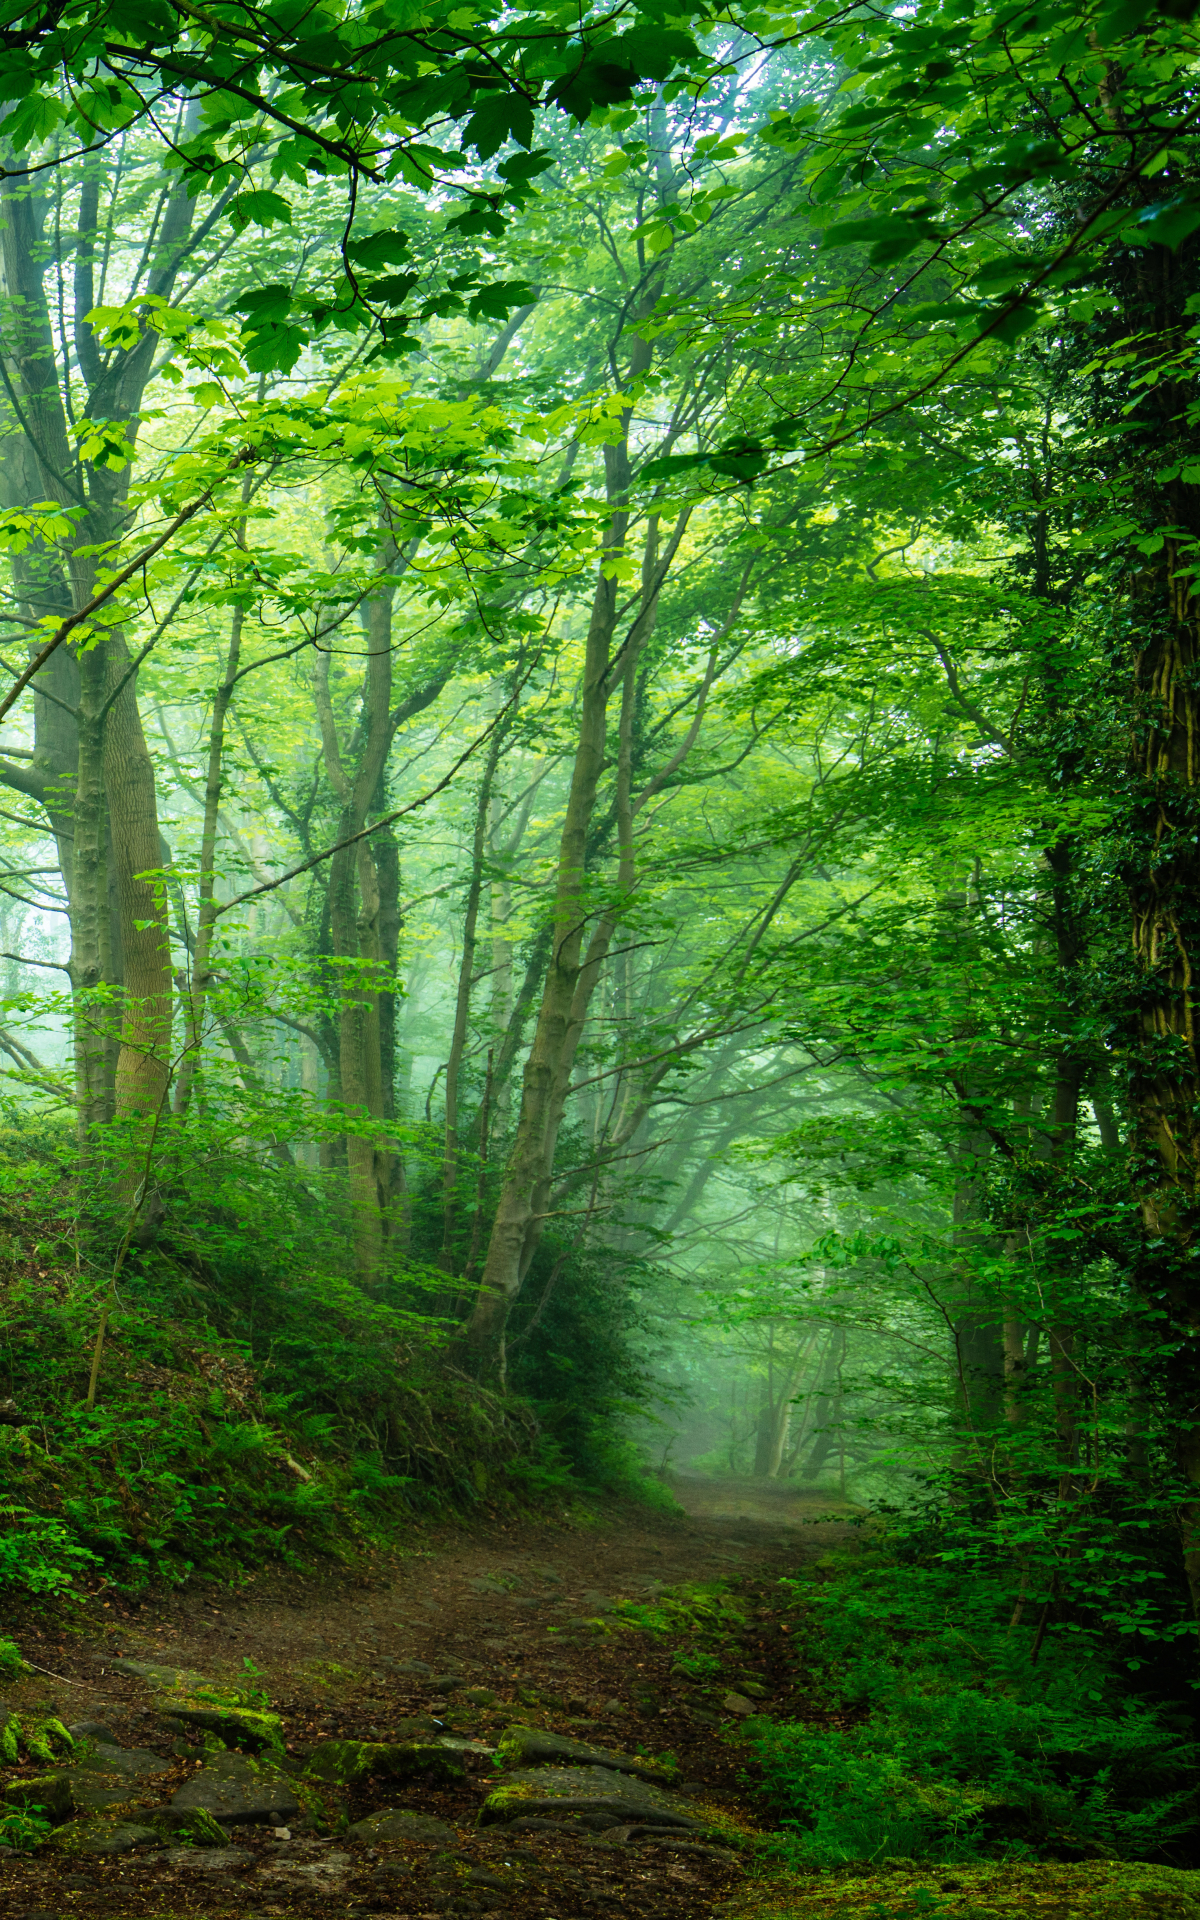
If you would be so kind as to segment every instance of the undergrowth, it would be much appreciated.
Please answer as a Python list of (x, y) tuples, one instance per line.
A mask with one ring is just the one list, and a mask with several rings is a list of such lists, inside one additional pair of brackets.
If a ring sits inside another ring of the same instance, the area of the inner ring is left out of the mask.
[(323, 1555), (347, 1557), (393, 1542), (415, 1515), (569, 1498), (576, 1482), (525, 1402), (485, 1391), (445, 1364), (443, 1325), (429, 1313), (420, 1270), (369, 1296), (335, 1270), (332, 1244), (315, 1235), (290, 1248), (251, 1208), (227, 1215), (204, 1255), (164, 1239), (128, 1264), (107, 1328), (95, 1406), (84, 1404), (101, 1306), (109, 1295), (102, 1261), (91, 1262), (69, 1211), (72, 1193), (52, 1152), (22, 1156), (26, 1142), (0, 1135), (0, 1399), (15, 1403), (0, 1431), (0, 1590), (45, 1594), (107, 1580), (129, 1592), (198, 1574), (229, 1582), (270, 1560), (295, 1563)]
[(818, 1691), (820, 1708), (808, 1722), (755, 1723), (753, 1738), (767, 1792), (781, 1821), (779, 1848), (792, 1864), (833, 1868), (897, 1858), (941, 1861), (1100, 1858), (1184, 1860), (1196, 1828), (1194, 1727), (1190, 1715), (1130, 1690), (1130, 1673), (1101, 1635), (1082, 1628), (1055, 1638), (1049, 1657), (1032, 1627), (1013, 1624), (1007, 1588), (980, 1568), (969, 1571), (937, 1555), (893, 1557), (884, 1544), (864, 1553), (827, 1556), (805, 1577), (784, 1583), (796, 1602), (798, 1667)]

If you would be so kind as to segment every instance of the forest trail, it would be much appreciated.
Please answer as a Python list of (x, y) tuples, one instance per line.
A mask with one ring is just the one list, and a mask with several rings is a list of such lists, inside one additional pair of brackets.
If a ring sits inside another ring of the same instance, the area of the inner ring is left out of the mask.
[[(373, 1582), (290, 1574), (209, 1599), (193, 1588), (137, 1608), (117, 1598), (96, 1605), (84, 1630), (31, 1617), (17, 1634), (27, 1658), (52, 1671), (12, 1688), (7, 1704), (23, 1712), (53, 1708), (67, 1724), (98, 1723), (156, 1774), (138, 1780), (127, 1818), (165, 1805), (202, 1763), (162, 1722), (164, 1699), (141, 1676), (112, 1669), (115, 1659), (151, 1662), (202, 1674), (221, 1686), (261, 1686), (283, 1719), (292, 1776), (321, 1740), (413, 1738), (416, 1720), (491, 1748), (507, 1726), (534, 1727), (630, 1754), (673, 1754), (678, 1765), (674, 1791), (735, 1823), (761, 1820), (738, 1781), (740, 1751), (724, 1737), (739, 1721), (723, 1702), (741, 1679), (777, 1714), (794, 1686), (784, 1635), (770, 1614), (775, 1580), (845, 1536), (825, 1497), (780, 1495), (689, 1477), (676, 1484), (685, 1516), (621, 1507), (584, 1524), (493, 1523), (466, 1534), (415, 1537), (409, 1554)], [(660, 1920), (701, 1920), (741, 1875), (735, 1852), (644, 1828), (606, 1834), (562, 1827), (476, 1827), (479, 1805), (496, 1782), (489, 1753), (468, 1753), (461, 1782), (403, 1786), (375, 1779), (341, 1796), (351, 1822), (383, 1808), (410, 1808), (445, 1825), (426, 1842), (352, 1843), (305, 1833), (295, 1820), (286, 1840), (266, 1824), (235, 1826), (228, 1849), (147, 1844), (115, 1855), (4, 1854), (0, 1872), (0, 1914), (6, 1920), (66, 1920), (67, 1916), (286, 1915), (335, 1910), (392, 1916), (493, 1915), (513, 1920), (591, 1920), (616, 1912)], [(708, 1684), (671, 1672), (677, 1639), (614, 1628), (607, 1618), (615, 1600), (651, 1601), (660, 1587), (734, 1577), (747, 1628)]]

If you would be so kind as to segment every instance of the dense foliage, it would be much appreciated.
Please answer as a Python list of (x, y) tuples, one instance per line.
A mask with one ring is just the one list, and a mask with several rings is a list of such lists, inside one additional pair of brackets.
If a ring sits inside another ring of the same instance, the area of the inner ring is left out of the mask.
[(1187, 6), (714, 8), (250, 7), (117, 9), (79, 0), (1, 29), (0, 543), (7, 557), (0, 861), (7, 1231), (3, 1302), (4, 1583), (50, 1591), (92, 1569), (131, 1584), (383, 1540), (414, 1509), (645, 1483), (646, 1464), (805, 1485), (890, 1510), (896, 1561), (839, 1575), (824, 1655), (848, 1724), (763, 1733), (765, 1777), (812, 1859), (1110, 1850), (1183, 1858), (1200, 1567), (1200, 1074), (1194, 1000), (1200, 893), (1197, 27)]

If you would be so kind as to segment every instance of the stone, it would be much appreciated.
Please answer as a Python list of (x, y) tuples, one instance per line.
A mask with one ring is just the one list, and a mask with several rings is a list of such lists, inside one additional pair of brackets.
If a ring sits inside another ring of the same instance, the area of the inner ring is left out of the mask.
[(217, 1754), (172, 1797), (172, 1809), (185, 1812), (201, 1808), (223, 1824), (265, 1823), (273, 1825), (284, 1824), (300, 1811), (300, 1803), (286, 1778), (265, 1762), (257, 1762), (237, 1753)]
[(75, 1807), (80, 1811), (101, 1812), (127, 1803), (133, 1796), (133, 1790), (128, 1782), (118, 1782), (115, 1778), (99, 1784), (85, 1776), (73, 1775), (71, 1779), (71, 1791)]
[(160, 1711), (158, 1717), (171, 1732), (184, 1735), (212, 1733), (229, 1745), (253, 1752), (283, 1749), (282, 1721), (278, 1715), (246, 1709), (173, 1705)]
[(435, 1670), (429, 1664), (417, 1659), (409, 1659), (404, 1661), (395, 1662), (396, 1670), (400, 1672), (423, 1676), (431, 1676)]
[(403, 1809), (394, 1809), (373, 1813), (347, 1828), (347, 1837), (371, 1844), (400, 1841), (445, 1846), (458, 1844), (459, 1836), (453, 1827), (434, 1817)]
[(170, 1770), (170, 1762), (158, 1754), (146, 1749), (124, 1750), (95, 1742), (92, 1753), (78, 1763), (81, 1771), (132, 1780), (154, 1777)]
[(189, 1847), (170, 1848), (162, 1857), (163, 1863), (174, 1869), (207, 1874), (227, 1872), (253, 1863), (255, 1856), (246, 1849), (226, 1846), (200, 1849)]
[(690, 1831), (703, 1824), (683, 1801), (657, 1787), (601, 1766), (559, 1767), (547, 1766), (509, 1774), (485, 1801), (479, 1815), (480, 1826), (533, 1818), (571, 1821), (595, 1832), (623, 1824)]
[(276, 1861), (264, 1870), (265, 1876), (276, 1882), (290, 1883), (298, 1887), (306, 1886), (319, 1888), (323, 1882), (328, 1886), (340, 1884), (352, 1863), (349, 1855), (341, 1851), (329, 1849), (321, 1851), (315, 1858), (288, 1858)]
[(41, 1808), (52, 1822), (60, 1824), (70, 1819), (75, 1809), (70, 1780), (65, 1772), (8, 1782), (4, 1789), (4, 1800), (7, 1805), (32, 1811)]
[(67, 1729), (75, 1740), (83, 1739), (99, 1742), (110, 1747), (120, 1747), (119, 1739), (104, 1723), (86, 1721), (72, 1725)]
[(740, 1693), (730, 1692), (722, 1699), (722, 1707), (726, 1712), (742, 1717), (752, 1714), (757, 1711), (755, 1703)]
[(464, 1697), (468, 1703), (476, 1706), (489, 1707), (497, 1704), (498, 1696), (487, 1687), (474, 1687), (466, 1690)]
[(470, 1580), (468, 1584), (471, 1589), (478, 1593), (488, 1595), (505, 1595), (509, 1590), (503, 1582), (490, 1576), (481, 1576)]
[(226, 1846), (230, 1837), (209, 1811), (202, 1808), (183, 1810), (167, 1807), (154, 1809), (146, 1815), (163, 1834), (187, 1840), (193, 1846)]
[(463, 1767), (439, 1741), (391, 1743), (345, 1740), (323, 1742), (310, 1755), (307, 1771), (310, 1776), (331, 1784), (354, 1785), (372, 1776), (404, 1781), (422, 1781), (427, 1784), (454, 1784), (463, 1778)]
[(583, 1599), (585, 1604), (592, 1610), (593, 1614), (605, 1614), (612, 1613), (615, 1609), (614, 1603), (609, 1596), (596, 1589), (589, 1589), (584, 1592)]
[(153, 1662), (146, 1662), (125, 1658), (112, 1659), (100, 1656), (100, 1664), (108, 1670), (143, 1679), (150, 1685), (161, 1688), (180, 1688), (187, 1691), (194, 1691), (196, 1686), (212, 1685), (203, 1675)]
[(118, 1855), (158, 1842), (161, 1836), (154, 1827), (126, 1821), (75, 1820), (57, 1829), (48, 1843), (54, 1850), (88, 1856)]
[(515, 1725), (505, 1730), (500, 1739), (498, 1751), (505, 1766), (532, 1767), (547, 1765), (569, 1766), (573, 1765), (598, 1766), (654, 1783), (669, 1783), (670, 1773), (661, 1763), (645, 1756), (631, 1756), (543, 1730)]

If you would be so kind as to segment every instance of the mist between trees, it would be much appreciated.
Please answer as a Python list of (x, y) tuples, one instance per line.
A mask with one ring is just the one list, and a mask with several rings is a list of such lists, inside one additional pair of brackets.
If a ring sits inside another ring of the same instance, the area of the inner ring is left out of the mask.
[[(4, 663), (0, 911), (13, 1352), (50, 1316), (55, 1406), (105, 1416), (106, 1380), (185, 1326), (238, 1349), (268, 1388), (279, 1433), (341, 1434), (376, 1518), (423, 1477), (469, 1501), (518, 1459), (533, 1477), (697, 1471), (779, 1481), (897, 1510), (922, 1552), (968, 1568), (1032, 1666), (1054, 1634), (1181, 1698), (1190, 1684), (1200, 1572), (1196, 1037), (1197, 769), (1195, 29), (1176, 14), (1066, 7), (1047, 16), (928, 7), (601, 15), (352, 12), (305, 28), (268, 13), (223, 30), (166, 9), (142, 49), (115, 44), (99, 10), (34, 23), (5, 41), (0, 329)], [(105, 1555), (97, 1513), (66, 1519), (29, 1479), (22, 1511)], [(191, 1535), (162, 1518), (139, 1565), (182, 1565)], [(466, 1424), (441, 1467), (429, 1409), (445, 1391)]]

